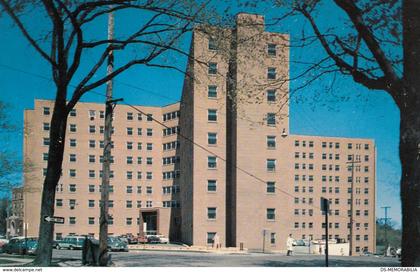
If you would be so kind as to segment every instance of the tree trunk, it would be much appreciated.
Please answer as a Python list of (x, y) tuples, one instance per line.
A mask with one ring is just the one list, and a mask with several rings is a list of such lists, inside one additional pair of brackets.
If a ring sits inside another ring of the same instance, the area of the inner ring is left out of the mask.
[(40, 266), (48, 266), (51, 264), (52, 256), (52, 245), (54, 230), (54, 224), (43, 220), (47, 216), (54, 216), (55, 200), (56, 187), (62, 174), (62, 164), (64, 151), (67, 120), (66, 102), (65, 97), (66, 91), (66, 87), (59, 87), (57, 91), (57, 97), (55, 101), (54, 109), (51, 121), (50, 136), (50, 143), (49, 150), (47, 171), (43, 186), (41, 208), (41, 213), (39, 229), (38, 252), (33, 264)]
[(419, 74), (420, 66), (420, 5), (418, 0), (403, 0), (403, 22), (404, 88), (400, 93), (400, 98), (398, 104), (400, 111), (400, 158), (402, 166), (401, 191), (402, 209), (402, 227), (403, 231), (402, 238), (402, 266), (420, 266), (420, 158), (420, 78)]
[(420, 170), (420, 115), (415, 108), (408, 112), (401, 111), (400, 136), (400, 158), (402, 166), (401, 190), (402, 210), (402, 227), (403, 231), (402, 236), (402, 266), (420, 266)]

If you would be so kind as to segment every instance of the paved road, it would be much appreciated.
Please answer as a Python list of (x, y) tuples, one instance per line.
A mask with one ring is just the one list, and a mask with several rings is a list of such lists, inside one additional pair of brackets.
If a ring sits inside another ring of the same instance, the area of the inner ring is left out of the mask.
[[(239, 267), (264, 266), (265, 267), (285, 267), (290, 266), (298, 267), (305, 266), (309, 267), (325, 265), (324, 256), (302, 255), (290, 256), (285, 256), (281, 254), (264, 254), (260, 253), (240, 254), (226, 254), (208, 253), (186, 252), (132, 251), (130, 252), (112, 252), (112, 259), (117, 266), (136, 267), (154, 267), (159, 266), (184, 267), (188, 266), (209, 267), (221, 266), (226, 267), (230, 266)], [(364, 267), (400, 266), (400, 262), (395, 258), (373, 257), (330, 257), (330, 266), (343, 267), (353, 266)], [(80, 266), (81, 251), (59, 250), (54, 250), (53, 258), (67, 259), (67, 264), (71, 266)]]

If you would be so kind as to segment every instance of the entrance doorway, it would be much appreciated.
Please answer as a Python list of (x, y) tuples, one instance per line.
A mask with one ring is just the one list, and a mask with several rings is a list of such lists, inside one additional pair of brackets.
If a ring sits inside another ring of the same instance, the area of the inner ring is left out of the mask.
[(157, 235), (159, 232), (158, 211), (156, 210), (150, 210), (146, 211), (140, 211), (140, 234), (143, 235)]

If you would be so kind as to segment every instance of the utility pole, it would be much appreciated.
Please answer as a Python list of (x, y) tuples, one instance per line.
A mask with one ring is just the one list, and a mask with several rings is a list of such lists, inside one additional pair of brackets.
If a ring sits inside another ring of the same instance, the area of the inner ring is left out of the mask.
[(329, 265), (329, 247), (328, 247), (329, 231), (328, 233), (329, 227), (328, 216), (330, 211), (329, 202), (329, 200), (323, 197), (321, 197), (321, 210), (325, 215), (325, 238), (326, 236), (325, 243), (325, 266), (328, 267)]
[(355, 157), (353, 153), (352, 156), (352, 160), (348, 162), (347, 163), (347, 164), (351, 164), (351, 187), (350, 214), (350, 228), (349, 251), (349, 256), (352, 256), (353, 248), (353, 229), (354, 219), (353, 221), (354, 215), (354, 164), (358, 163), (362, 163), (359, 161), (355, 161)]
[(383, 218), (385, 222), (385, 242), (386, 240), (385, 245), (386, 243), (385, 252), (385, 256), (387, 255), (387, 251), (389, 246), (388, 243), (387, 231), (388, 225), (388, 218), (389, 220), (387, 213), (388, 215), (388, 209), (392, 208), (389, 206), (385, 206), (380, 208), (384, 209), (385, 215), (385, 217)]
[[(107, 266), (109, 261), (108, 250), (108, 233), (109, 189), (110, 164), (111, 152), (112, 119), (113, 106), (112, 103), (112, 93), (113, 87), (112, 80), (107, 81), (106, 98), (105, 120), (104, 135), (104, 140), (103, 163), (102, 167), (103, 171), (102, 180), (100, 215), (99, 245), (99, 266)], [(112, 40), (114, 36), (114, 16), (112, 11), (108, 15), (108, 40)], [(107, 76), (113, 72), (114, 59), (113, 50), (110, 50), (108, 55), (107, 68)], [(108, 46), (112, 46), (111, 42)]]

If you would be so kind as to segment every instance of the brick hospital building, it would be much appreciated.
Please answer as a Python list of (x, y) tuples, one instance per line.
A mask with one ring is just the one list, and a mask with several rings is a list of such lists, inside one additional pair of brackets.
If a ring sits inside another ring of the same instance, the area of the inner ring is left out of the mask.
[[(238, 247), (242, 243), (245, 248), (270, 250), (277, 251), (285, 250), (287, 236), (291, 233), (295, 239), (324, 239), (325, 226), (329, 228), (329, 238), (344, 242), (350, 239), (350, 216), (353, 212), (353, 252), (375, 251), (375, 143), (369, 139), (344, 138), (290, 134), (289, 129), (289, 89), (288, 85), (289, 63), (288, 35), (265, 32), (263, 16), (240, 13), (236, 18), (236, 26), (231, 29), (213, 29), (197, 28), (193, 33), (181, 102), (161, 107), (137, 106), (141, 113), (128, 106), (118, 105), (115, 110), (111, 172), (110, 207), (111, 220), (109, 230), (113, 235), (159, 233), (186, 244), (202, 246), (211, 245), (216, 234), (223, 247)], [(70, 234), (90, 234), (99, 236), (99, 207), (103, 146), (104, 104), (80, 102), (69, 115), (62, 175), (56, 192), (55, 215), (65, 217), (65, 224), (55, 224), (55, 238), (59, 238)], [(23, 221), (29, 235), (37, 237), (40, 213), (41, 190), (47, 163), (49, 140), (49, 127), (54, 101), (35, 100), (34, 109), (25, 110), (24, 160), (32, 165), (31, 170), (25, 173), (23, 189)], [(320, 197), (329, 198), (331, 210), (328, 227), (323, 223), (324, 218), (319, 208)], [(352, 169), (351, 160), (357, 161)], [(165, 127), (153, 120), (161, 121)]]

